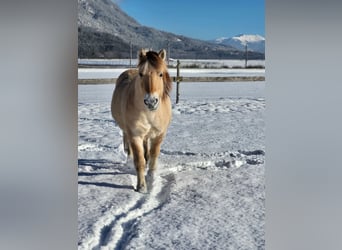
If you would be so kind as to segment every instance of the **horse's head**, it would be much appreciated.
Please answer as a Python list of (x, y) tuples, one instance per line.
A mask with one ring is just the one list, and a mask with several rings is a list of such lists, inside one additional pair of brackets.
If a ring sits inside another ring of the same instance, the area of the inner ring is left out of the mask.
[(165, 65), (166, 52), (163, 48), (159, 53), (152, 51), (147, 51), (143, 49), (139, 51), (139, 62), (138, 64), (139, 76), (141, 80), (141, 86), (144, 94), (144, 103), (149, 110), (156, 110), (158, 107), (161, 100), (168, 97), (170, 90), (171, 92), (172, 82), (168, 73), (166, 63)]

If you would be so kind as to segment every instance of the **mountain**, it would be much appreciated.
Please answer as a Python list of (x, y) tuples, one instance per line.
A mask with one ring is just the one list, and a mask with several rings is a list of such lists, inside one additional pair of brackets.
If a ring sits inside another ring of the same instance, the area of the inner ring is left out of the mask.
[(247, 41), (247, 47), (249, 51), (253, 51), (263, 53), (264, 55), (265, 51), (265, 38), (259, 35), (251, 35), (242, 34), (229, 38), (224, 37), (220, 38), (218, 38), (212, 42), (216, 43), (214, 44), (228, 45), (240, 50), (245, 50), (245, 45)]
[[(150, 48), (157, 50), (164, 48), (170, 52), (170, 57), (180, 59), (186, 58), (193, 59), (240, 59), (244, 58), (244, 52), (225, 44), (217, 44), (206, 41), (203, 41), (167, 32), (144, 26), (140, 24), (121, 10), (118, 5), (110, 0), (78, 0), (78, 58), (130, 58), (130, 48), (131, 46), (134, 58), (140, 48)], [(249, 59), (263, 59), (265, 54), (257, 53), (249, 53)]]

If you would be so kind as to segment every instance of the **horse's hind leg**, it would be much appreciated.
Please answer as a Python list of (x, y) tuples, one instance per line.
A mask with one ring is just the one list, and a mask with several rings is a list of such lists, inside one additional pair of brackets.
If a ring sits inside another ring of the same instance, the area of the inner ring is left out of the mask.
[(126, 134), (127, 133), (124, 133), (123, 138), (124, 150), (127, 154), (128, 157), (131, 157), (132, 153), (132, 150)]
[(149, 139), (147, 138), (145, 138), (143, 142), (144, 152), (144, 156), (146, 163), (149, 161), (150, 154)]

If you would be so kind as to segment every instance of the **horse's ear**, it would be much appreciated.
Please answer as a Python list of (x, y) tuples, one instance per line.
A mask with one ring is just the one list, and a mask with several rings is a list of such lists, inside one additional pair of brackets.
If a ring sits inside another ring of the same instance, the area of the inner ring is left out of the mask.
[(158, 54), (160, 58), (162, 58), (165, 62), (166, 56), (166, 51), (167, 50), (163, 49), (161, 50), (160, 50)]
[(138, 54), (138, 58), (140, 62), (142, 58), (146, 56), (147, 50), (145, 49), (140, 49)]

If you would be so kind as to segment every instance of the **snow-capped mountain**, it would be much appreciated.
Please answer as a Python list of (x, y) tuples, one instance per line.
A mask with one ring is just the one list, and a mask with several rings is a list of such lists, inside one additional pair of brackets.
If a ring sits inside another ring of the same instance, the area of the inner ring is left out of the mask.
[(236, 48), (237, 49), (241, 50), (245, 50), (245, 46), (247, 41), (247, 47), (249, 51), (253, 51), (258, 52), (265, 53), (265, 39), (264, 37), (260, 35), (241, 34), (230, 38), (224, 37), (218, 38), (213, 41), (217, 44), (220, 44), (229, 45)]

